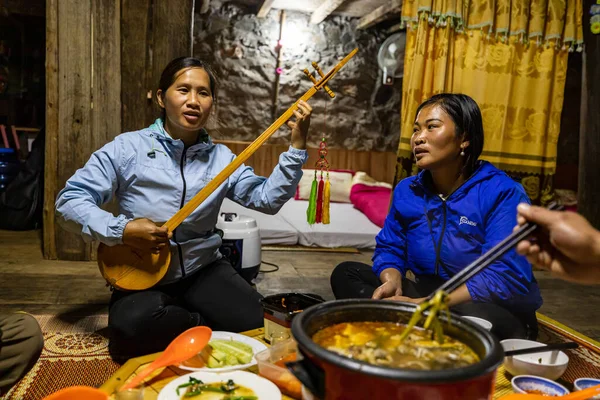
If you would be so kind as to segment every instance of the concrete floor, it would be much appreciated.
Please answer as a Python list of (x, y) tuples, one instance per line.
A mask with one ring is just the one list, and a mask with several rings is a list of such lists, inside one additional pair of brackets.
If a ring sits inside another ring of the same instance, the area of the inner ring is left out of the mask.
[[(34, 313), (67, 313), (73, 315), (86, 315), (92, 313), (106, 313), (110, 292), (100, 275), (95, 262), (52, 261), (43, 259), (41, 249), (41, 231), (18, 232), (0, 231), (0, 310), (22, 310)], [(338, 253), (303, 251), (262, 251), (262, 261), (279, 265), (279, 271), (260, 274), (256, 281), (258, 290), (264, 295), (294, 291), (317, 293), (327, 299), (333, 298), (329, 284), (329, 277), (334, 267), (342, 261), (357, 261), (369, 263), (373, 252), (347, 253)], [(575, 285), (554, 279), (545, 272), (535, 272), (545, 300), (540, 312), (600, 342), (600, 289), (596, 287)], [(272, 266), (263, 264), (263, 270), (271, 270)]]

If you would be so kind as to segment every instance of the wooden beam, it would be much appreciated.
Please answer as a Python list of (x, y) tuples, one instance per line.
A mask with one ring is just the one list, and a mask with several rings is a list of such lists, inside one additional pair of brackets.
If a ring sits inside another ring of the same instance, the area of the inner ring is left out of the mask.
[(57, 259), (55, 228), (55, 201), (58, 190), (57, 176), (58, 156), (58, 109), (59, 105), (58, 98), (58, 0), (46, 0), (46, 113), (44, 189), (43, 224), (43, 252), (46, 259)]
[(389, 14), (401, 12), (402, 0), (392, 0), (387, 4), (383, 5), (379, 7), (370, 13), (360, 19), (356, 29), (365, 29), (370, 27), (388, 18)]
[(313, 13), (310, 20), (310, 24), (317, 24), (321, 22), (336, 9), (343, 3), (347, 0), (325, 0)]
[(270, 10), (274, 2), (274, 0), (264, 0), (257, 14), (258, 19), (259, 18), (265, 18)]
[(600, 195), (600, 172), (598, 168), (598, 155), (600, 151), (600, 115), (598, 111), (600, 107), (600, 70), (598, 66), (600, 62), (600, 35), (592, 34), (590, 30), (590, 18), (587, 12), (594, 4), (596, 0), (584, 0), (583, 32), (585, 45), (583, 57), (582, 86), (582, 94), (580, 128), (578, 197), (578, 211), (588, 219), (595, 228), (600, 229), (600, 207), (598, 207), (598, 199)]

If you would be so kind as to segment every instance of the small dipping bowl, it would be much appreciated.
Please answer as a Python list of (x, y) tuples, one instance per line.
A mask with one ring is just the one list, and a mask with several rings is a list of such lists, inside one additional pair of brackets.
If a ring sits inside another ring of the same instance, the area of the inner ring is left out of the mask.
[[(575, 379), (574, 384), (575, 390), (578, 391), (582, 390), (598, 385), (600, 385), (600, 379), (592, 378), (580, 378), (576, 380)], [(596, 396), (589, 398), (592, 399), (600, 399), (600, 395), (596, 395)]]
[(477, 324), (482, 327), (488, 331), (491, 331), (493, 324), (490, 322), (484, 319), (476, 317), (468, 316), (462, 316), (462, 318), (467, 319)]
[(551, 396), (563, 396), (570, 393), (568, 389), (552, 380), (536, 376), (526, 375), (520, 375), (515, 377), (511, 380), (511, 384), (515, 393), (530, 394), (537, 394)]
[[(533, 375), (555, 380), (562, 376), (568, 366), (569, 358), (566, 353), (562, 351), (555, 350), (544, 352), (527, 354), (505, 357), (504, 364), (505, 369), (513, 376), (524, 375)], [(543, 343), (534, 341), (519, 339), (505, 339), (500, 342), (505, 352), (508, 351), (536, 347), (546, 345)]]

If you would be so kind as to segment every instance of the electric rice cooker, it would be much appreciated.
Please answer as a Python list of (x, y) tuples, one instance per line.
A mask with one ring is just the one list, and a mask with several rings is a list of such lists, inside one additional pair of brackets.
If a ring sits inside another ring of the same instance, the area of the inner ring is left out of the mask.
[(240, 275), (250, 283), (257, 275), (259, 271), (261, 263), (261, 242), (259, 229), (256, 220), (250, 217), (228, 212), (222, 212), (219, 216), (216, 228), (222, 232), (222, 245), (219, 250), (224, 257), (227, 258)]

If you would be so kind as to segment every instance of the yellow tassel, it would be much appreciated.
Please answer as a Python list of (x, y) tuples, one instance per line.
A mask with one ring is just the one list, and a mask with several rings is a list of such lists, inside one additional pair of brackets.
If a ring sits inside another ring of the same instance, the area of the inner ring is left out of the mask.
[(330, 214), (329, 210), (330, 204), (330, 184), (329, 177), (327, 174), (327, 179), (325, 183), (324, 190), (323, 198), (322, 213), (322, 223), (325, 224), (329, 224), (330, 222)]

